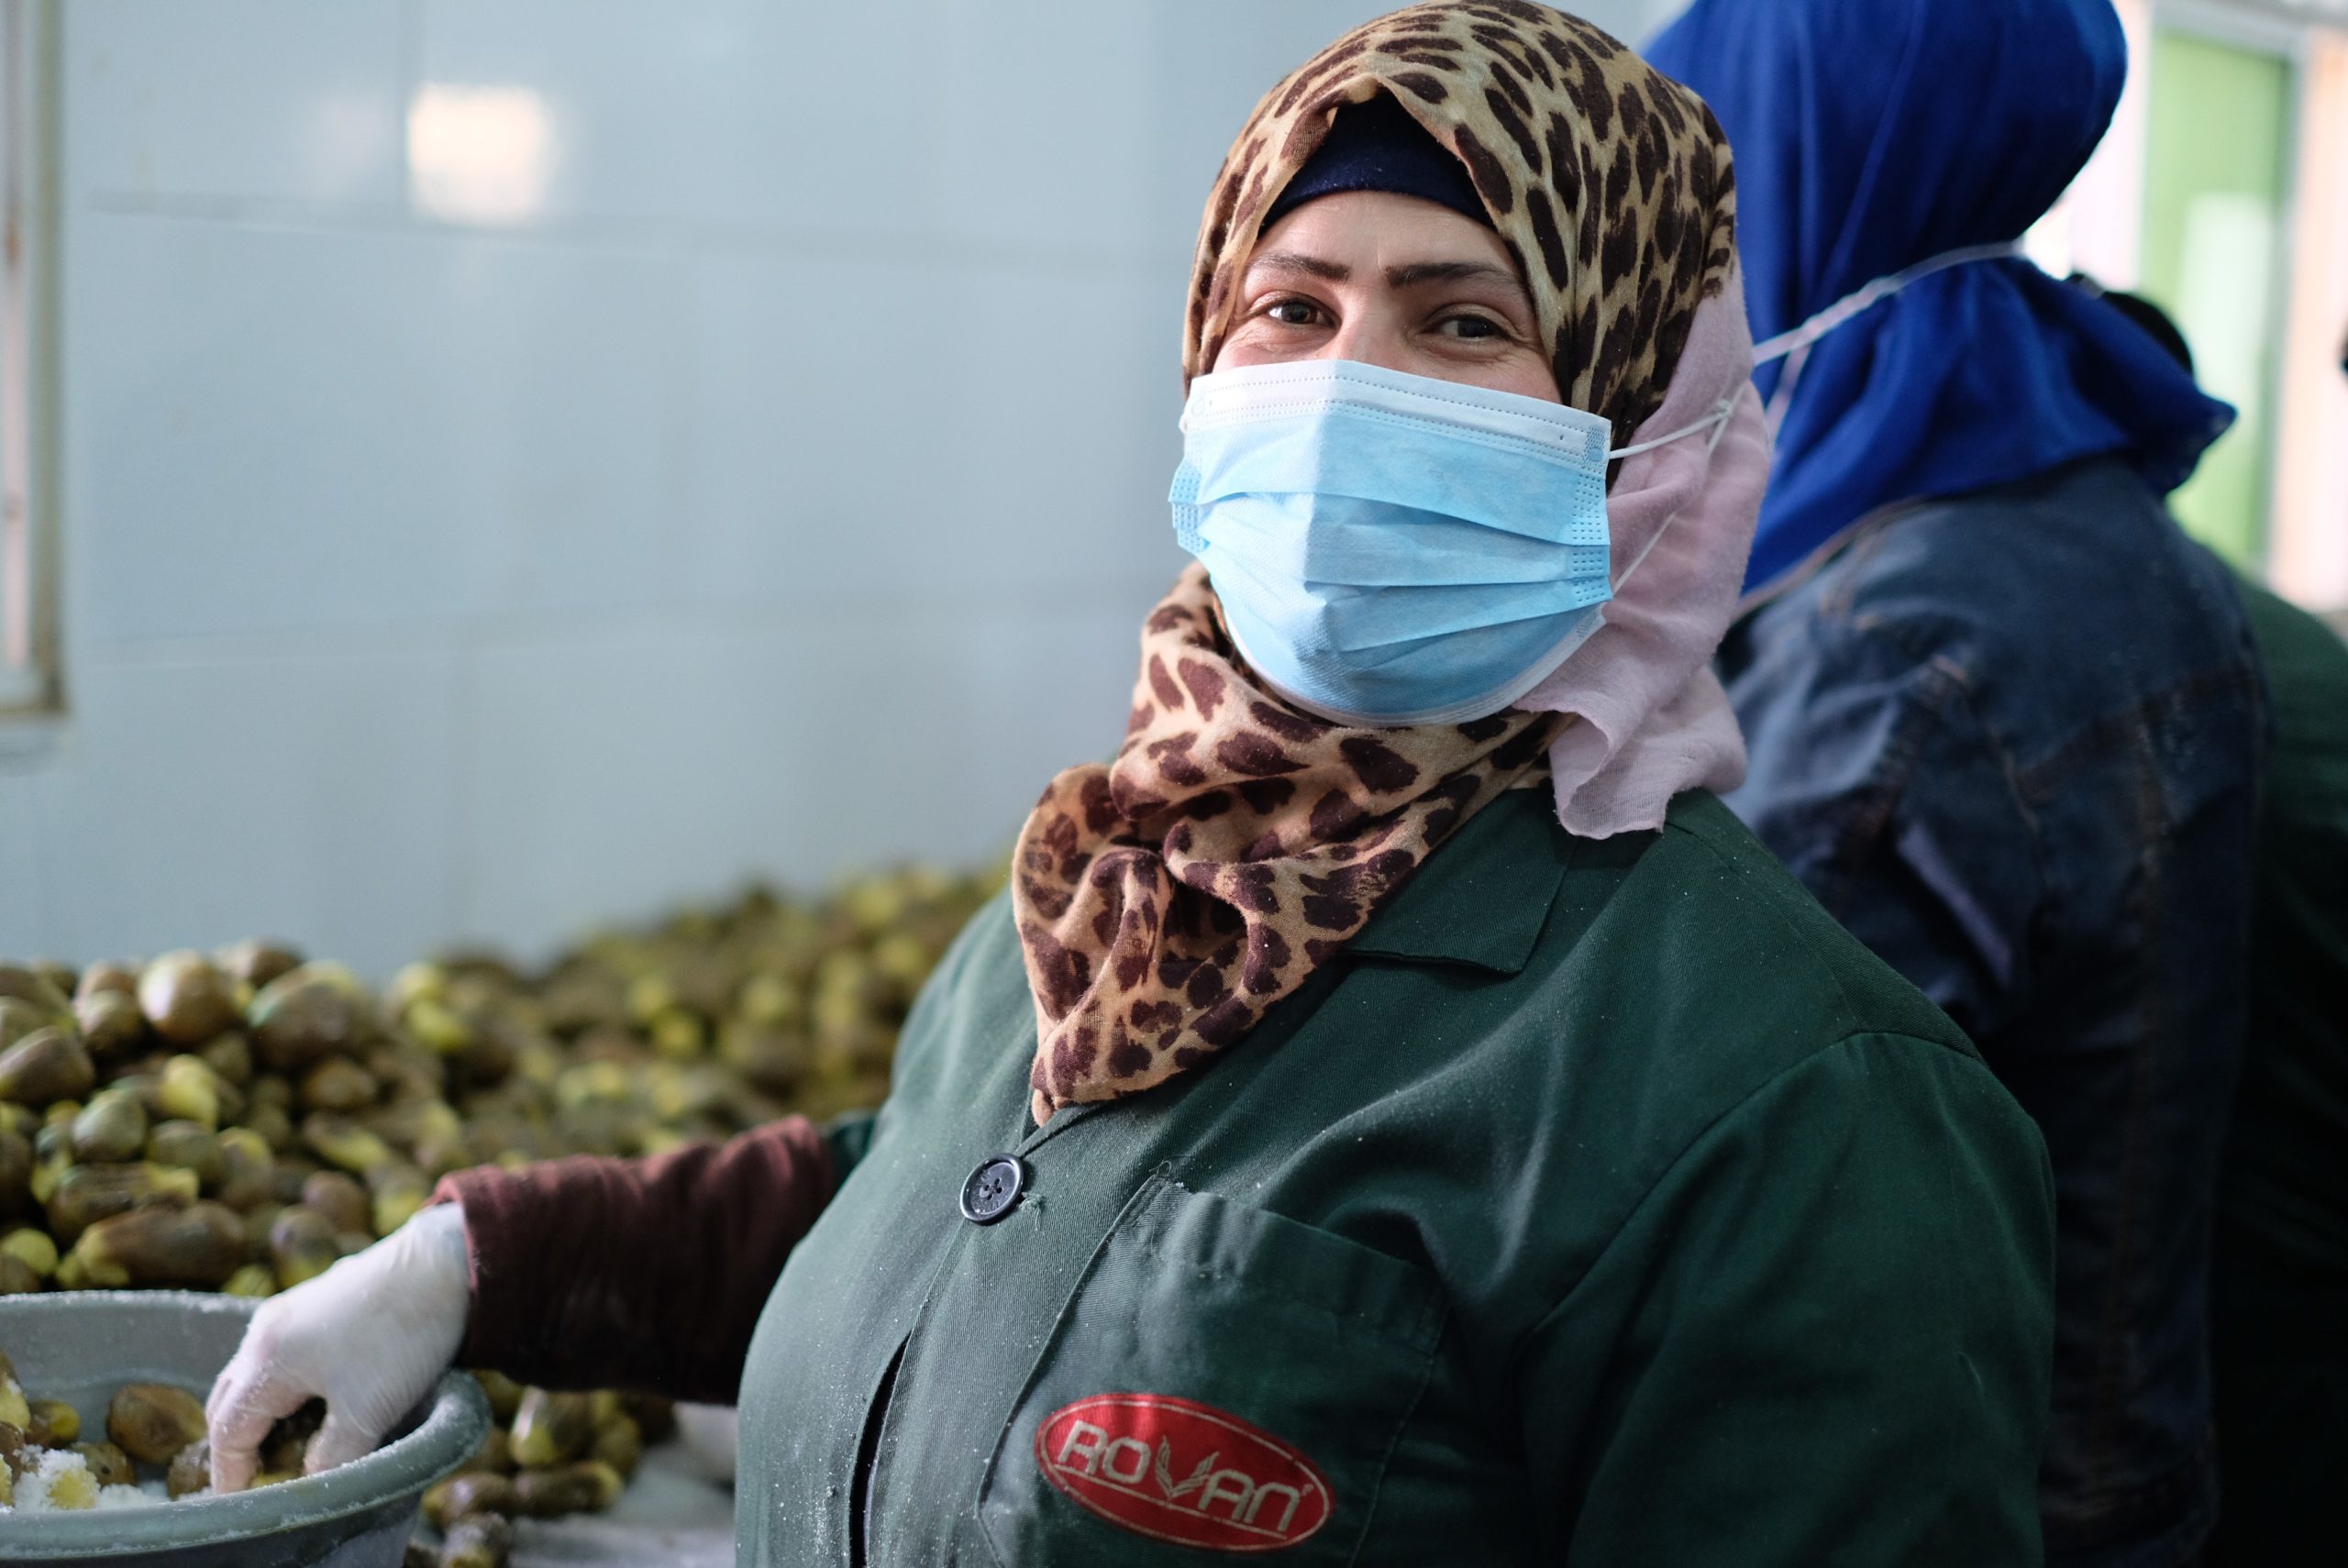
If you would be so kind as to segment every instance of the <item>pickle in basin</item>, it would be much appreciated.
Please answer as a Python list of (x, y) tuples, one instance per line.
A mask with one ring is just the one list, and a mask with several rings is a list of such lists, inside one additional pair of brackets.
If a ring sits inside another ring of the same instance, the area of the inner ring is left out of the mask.
[(0, 1253), (0, 1296), (35, 1294), (43, 1289), (43, 1279), (20, 1259), (13, 1255)]
[(42, 1398), (28, 1400), (30, 1419), (24, 1434), (30, 1441), (44, 1447), (61, 1447), (78, 1441), (83, 1423), (75, 1408), (64, 1401)]
[(132, 1459), (160, 1465), (169, 1464), (183, 1449), (206, 1435), (203, 1405), (189, 1392), (171, 1385), (156, 1383), (130, 1383), (118, 1389), (109, 1404), (106, 1429), (108, 1438)]
[(166, 1487), (171, 1497), (176, 1499), (204, 1491), (211, 1485), (210, 1461), (208, 1439), (199, 1437), (178, 1451), (169, 1461), (166, 1476)]
[(69, 1451), (61, 1452), (52, 1451), (42, 1459), (41, 1468), (49, 1507), (52, 1510), (86, 1510), (95, 1507), (98, 1496), (98, 1485), (85, 1460)]
[(309, 1444), (323, 1426), (326, 1408), (322, 1399), (312, 1398), (290, 1415), (276, 1421), (260, 1445), (259, 1457), (262, 1470), (296, 1474), (304, 1474)]
[(35, 1109), (67, 1100), (79, 1100), (95, 1083), (95, 1066), (79, 1037), (59, 1027), (44, 1027), (28, 1033), (0, 1053), (0, 1098)]
[(116, 1443), (102, 1441), (67, 1443), (68, 1451), (81, 1455), (99, 1486), (136, 1485), (137, 1476), (129, 1457)]
[(139, 1003), (155, 1032), (172, 1044), (184, 1048), (203, 1043), (238, 1022), (238, 1006), (233, 981), (199, 953), (182, 951), (164, 955), (151, 962), (140, 975), (138, 990)]

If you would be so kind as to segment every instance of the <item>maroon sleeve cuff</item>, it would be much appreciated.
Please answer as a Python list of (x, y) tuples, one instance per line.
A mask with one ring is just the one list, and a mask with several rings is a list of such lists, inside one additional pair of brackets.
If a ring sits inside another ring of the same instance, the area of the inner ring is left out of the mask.
[(727, 1141), (636, 1160), (577, 1156), (509, 1171), (490, 1165), (454, 1174), (438, 1183), (433, 1200), (461, 1202), (465, 1216), (472, 1297), (460, 1364), (494, 1369), (525, 1383), (553, 1387), (615, 1387), (716, 1403), (734, 1402), (757, 1319), (792, 1247), (820, 1215), (837, 1185), (829, 1146), (813, 1123), (794, 1116)]

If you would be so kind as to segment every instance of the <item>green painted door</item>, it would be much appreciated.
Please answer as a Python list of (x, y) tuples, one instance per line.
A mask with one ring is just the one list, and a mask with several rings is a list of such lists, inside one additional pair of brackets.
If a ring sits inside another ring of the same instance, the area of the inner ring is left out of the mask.
[(2271, 495), (2280, 323), (2279, 258), (2286, 232), (2293, 65), (2284, 58), (2164, 28), (2156, 31), (2153, 49), (2143, 245), (2143, 291), (2176, 318), (2195, 352), (2201, 384), (2242, 411), (2239, 424), (2212, 448), (2173, 504), (2184, 526), (2246, 569), (2255, 569), (2263, 552)]

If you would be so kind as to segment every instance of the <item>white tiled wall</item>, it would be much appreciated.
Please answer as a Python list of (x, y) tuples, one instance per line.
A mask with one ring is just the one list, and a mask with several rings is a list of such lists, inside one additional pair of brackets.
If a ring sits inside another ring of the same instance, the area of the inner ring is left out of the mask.
[[(1141, 613), (1179, 568), (1161, 500), (1177, 450), (1179, 304), (1198, 207), (1226, 141), (1264, 86), (1381, 0), (72, 0), (64, 32), (63, 437), (68, 722), (43, 744), (0, 740), (0, 950), (83, 958), (279, 933), (378, 972), (447, 940), (486, 938), (536, 952), (594, 920), (630, 917), (761, 874), (804, 885), (906, 856), (967, 862), (1002, 849), (1050, 771), (1114, 745)], [(1633, 33), (1662, 5), (1616, 0), (1583, 13)]]

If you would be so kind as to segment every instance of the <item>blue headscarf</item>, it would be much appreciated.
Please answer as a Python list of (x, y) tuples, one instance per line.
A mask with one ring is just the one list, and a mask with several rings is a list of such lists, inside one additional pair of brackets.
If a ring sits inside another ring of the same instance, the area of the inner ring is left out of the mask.
[[(1757, 340), (1788, 331), (1869, 282), (1953, 250), (2018, 238), (2068, 187), (2106, 130), (2124, 82), (2127, 46), (2110, 0), (1699, 0), (1646, 50), (1652, 64), (1696, 90), (1718, 115), (1734, 150), (1744, 289)], [(1766, 585), (1863, 515), (1895, 501), (1963, 493), (2021, 480), (2093, 454), (2124, 453), (2161, 493), (2180, 485), (2234, 412), (2200, 392), (2150, 337), (2103, 301), (2018, 259), (1966, 263), (1920, 280), (1818, 340), (1787, 403), (1746, 586)], [(1773, 364), (1755, 377), (1767, 397), (1783, 371)]]

